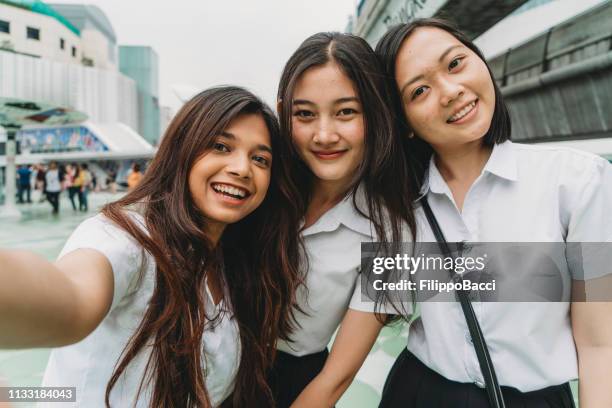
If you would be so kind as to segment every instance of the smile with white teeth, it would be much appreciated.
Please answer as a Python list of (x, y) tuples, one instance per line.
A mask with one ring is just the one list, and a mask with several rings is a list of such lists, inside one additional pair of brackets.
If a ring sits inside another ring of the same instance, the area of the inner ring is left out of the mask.
[(234, 198), (240, 199), (244, 199), (250, 193), (246, 190), (225, 184), (214, 183), (216, 184), (212, 184), (212, 188), (217, 192)]
[(476, 104), (476, 100), (475, 100), (453, 115), (447, 120), (447, 123), (451, 123), (457, 121), (461, 119), (473, 110)]

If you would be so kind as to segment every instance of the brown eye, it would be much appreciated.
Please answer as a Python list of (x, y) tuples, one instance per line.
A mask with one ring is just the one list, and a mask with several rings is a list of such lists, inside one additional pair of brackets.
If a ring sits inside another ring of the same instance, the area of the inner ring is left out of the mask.
[(295, 116), (299, 118), (308, 119), (306, 118), (311, 118), (314, 116), (313, 112), (306, 110), (299, 110), (295, 112), (294, 115)]
[(457, 67), (461, 64), (462, 58), (456, 58), (452, 60), (449, 65), (449, 70), (452, 70)]
[(270, 162), (266, 157), (260, 156), (258, 155), (253, 157), (253, 160), (261, 166), (264, 167), (268, 167)]
[(355, 114), (358, 112), (354, 109), (350, 108), (342, 108), (338, 113), (339, 115), (344, 116)]
[(229, 148), (224, 144), (219, 142), (215, 142), (213, 146), (213, 149), (220, 152), (229, 152)]
[(412, 99), (414, 99), (424, 93), (427, 87), (425, 86), (421, 86), (417, 88), (416, 88), (412, 95)]

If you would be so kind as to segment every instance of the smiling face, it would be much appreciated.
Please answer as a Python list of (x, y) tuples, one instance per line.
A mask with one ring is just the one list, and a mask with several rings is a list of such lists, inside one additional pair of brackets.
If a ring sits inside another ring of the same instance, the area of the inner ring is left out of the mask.
[(226, 225), (237, 222), (255, 210), (262, 202), (266, 194), (270, 181), (272, 158), (270, 135), (263, 117), (258, 114), (245, 114), (236, 117), (222, 133), (216, 137), (213, 147), (196, 160), (189, 173), (189, 188), (195, 204), (209, 221), (210, 228), (222, 231)]
[(400, 49), (396, 61), (396, 83), (400, 90), (403, 108), (409, 123), (417, 135), (432, 145), (436, 150), (451, 148), (480, 141), (490, 128), (495, 106), (495, 93), (492, 79), (485, 63), (470, 49), (449, 33), (439, 28), (422, 27), (417, 29), (405, 40)]
[(296, 83), (292, 104), (292, 137), (299, 154), (316, 178), (315, 184), (325, 184), (341, 190), (347, 187), (357, 168), (363, 160), (364, 150), (364, 120), (361, 103), (351, 81), (333, 61), (324, 65), (313, 67), (304, 72)]

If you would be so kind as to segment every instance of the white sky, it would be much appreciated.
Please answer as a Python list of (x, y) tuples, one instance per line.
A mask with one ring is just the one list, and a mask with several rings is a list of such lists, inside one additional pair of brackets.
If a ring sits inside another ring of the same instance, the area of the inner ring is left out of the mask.
[(142, 0), (50, 0), (49, 3), (67, 3), (94, 4), (104, 11), (114, 27), (119, 45), (151, 45), (159, 56), (159, 67), (160, 103), (176, 110), (181, 104), (171, 89), (175, 85), (187, 85), (202, 89), (215, 85), (230, 84), (245, 86), (272, 104), (276, 98), (277, 83), (285, 62), (302, 41), (310, 35), (320, 31), (343, 31), (355, 7), (356, 0), (178, 0), (164, 1)]

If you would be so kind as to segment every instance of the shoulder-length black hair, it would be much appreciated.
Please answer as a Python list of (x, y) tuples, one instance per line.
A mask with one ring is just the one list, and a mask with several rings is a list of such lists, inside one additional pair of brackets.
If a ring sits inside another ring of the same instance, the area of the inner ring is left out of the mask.
[[(392, 93), (391, 98), (394, 111), (399, 119), (398, 127), (404, 135), (410, 134), (411, 130), (403, 111), (401, 97), (395, 81), (395, 69), (397, 57), (400, 49), (405, 40), (417, 29), (423, 27), (437, 28), (446, 31), (475, 53), (486, 65), (494, 87), (495, 97), (494, 111), (490, 128), (483, 138), (483, 143), (488, 146), (501, 143), (511, 138), (511, 123), (509, 113), (500, 90), (496, 82), (489, 66), (481, 51), (466, 35), (450, 22), (439, 18), (421, 18), (408, 23), (396, 25), (389, 29), (379, 41), (376, 47), (376, 53), (382, 63)], [(429, 158), (433, 151), (429, 144), (418, 138), (414, 138), (409, 141), (411, 157), (419, 162), (420, 176), (429, 163)]]
[[(354, 35), (335, 32), (322, 32), (313, 35), (305, 40), (292, 55), (286, 64), (281, 77), (278, 90), (278, 104), (282, 141), (282, 152), (291, 159), (284, 161), (285, 170), (297, 188), (299, 201), (297, 217), (303, 218), (311, 200), (314, 176), (298, 154), (292, 140), (292, 106), (294, 90), (297, 82), (308, 69), (332, 62), (352, 81), (363, 110), (365, 134), (365, 147), (363, 159), (346, 190), (347, 194), (353, 194), (353, 204), (356, 210), (371, 220), (380, 241), (402, 241), (402, 225), (408, 225), (414, 237), (416, 228), (411, 205), (416, 196), (412, 173), (403, 154), (401, 142), (397, 136), (396, 121), (387, 104), (389, 93), (388, 85), (383, 76), (382, 68), (373, 50), (365, 40)], [(362, 185), (367, 208), (359, 208), (356, 191)]]
[[(213, 275), (228, 290), (223, 292), (224, 304), (231, 305), (233, 317), (239, 328), (242, 353), (230, 405), (237, 407), (272, 405), (272, 396), (266, 380), (266, 373), (275, 355), (277, 338), (288, 338), (298, 276), (299, 249), (291, 214), (292, 202), (286, 194), (289, 189), (281, 169), (280, 140), (278, 123), (273, 111), (252, 93), (239, 87), (227, 86), (208, 89), (195, 96), (182, 107), (168, 126), (157, 153), (137, 187), (123, 198), (104, 207), (102, 213), (132, 236), (156, 260), (155, 288), (139, 326), (123, 353), (106, 388), (106, 403), (108, 407), (111, 391), (139, 352), (151, 345), (151, 352), (141, 386), (148, 381), (152, 384), (151, 407), (211, 407), (202, 364), (205, 358), (201, 345), (207, 327), (216, 321), (204, 307), (206, 277)], [(213, 146), (215, 139), (234, 119), (245, 114), (259, 114), (266, 123), (274, 154), (270, 184), (265, 199), (255, 211), (243, 219), (225, 228), (218, 247), (208, 239), (206, 218), (196, 205), (189, 189), (188, 177), (194, 163)], [(140, 207), (146, 226), (145, 233), (126, 212), (135, 206)]]

